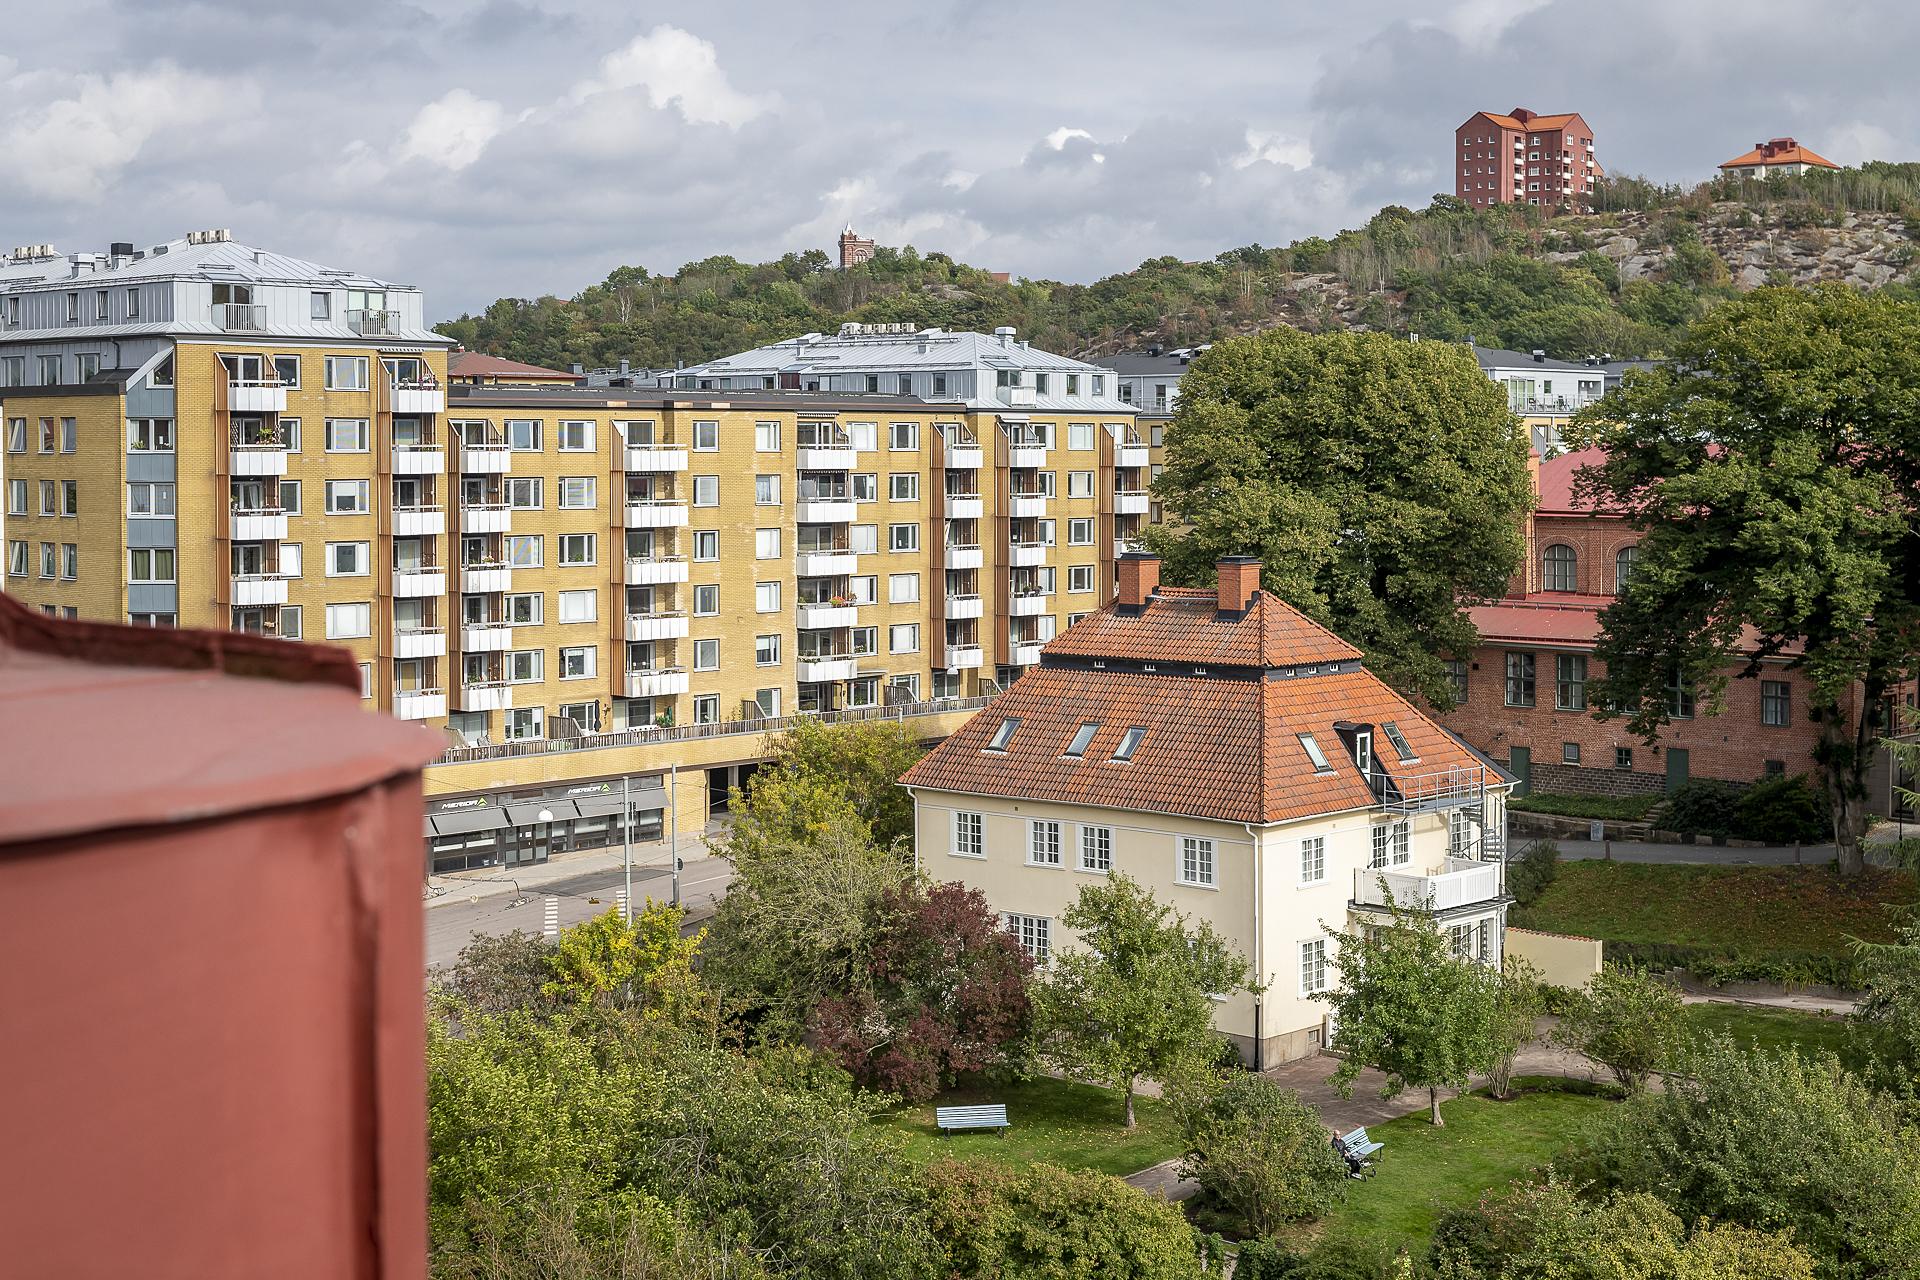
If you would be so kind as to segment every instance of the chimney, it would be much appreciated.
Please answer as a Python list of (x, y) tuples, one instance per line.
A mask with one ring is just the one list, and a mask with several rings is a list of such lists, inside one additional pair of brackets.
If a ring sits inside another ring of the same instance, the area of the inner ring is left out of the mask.
[(1159, 587), (1160, 561), (1157, 556), (1141, 552), (1128, 552), (1119, 559), (1117, 566), (1118, 593), (1116, 610), (1123, 616), (1138, 616)]
[(1544, 363), (1546, 354), (1543, 349), (1533, 349), (1531, 353), (1532, 359), (1537, 363)]
[(1245, 614), (1259, 590), (1261, 567), (1260, 561), (1254, 557), (1234, 556), (1221, 558), (1217, 564), (1218, 590), (1217, 604), (1219, 616), (1230, 619), (1237, 619)]
[(1002, 347), (1011, 347), (1016, 330), (1014, 326), (1001, 326), (995, 328), (994, 334), (999, 340)]

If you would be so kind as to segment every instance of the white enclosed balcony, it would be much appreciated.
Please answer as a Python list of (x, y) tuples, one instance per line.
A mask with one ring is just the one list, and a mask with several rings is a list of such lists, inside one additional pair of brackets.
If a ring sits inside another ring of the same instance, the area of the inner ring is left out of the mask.
[(984, 609), (982, 597), (976, 594), (964, 594), (946, 596), (944, 616), (950, 619), (959, 620), (982, 618)]
[(976, 669), (983, 666), (985, 656), (980, 645), (947, 645), (945, 651), (946, 667), (950, 669)]
[(1015, 665), (1034, 665), (1041, 661), (1043, 643), (1035, 641), (1024, 643), (1017, 642), (1010, 645), (1010, 664)]
[(432, 380), (404, 380), (393, 383), (391, 412), (397, 415), (437, 415), (445, 412), (445, 391), (437, 382)]
[(830, 682), (852, 679), (857, 675), (858, 659), (850, 655), (817, 655), (812, 657), (802, 656), (797, 661), (797, 680), (802, 683)]
[(650, 558), (630, 557), (626, 559), (624, 582), (629, 585), (646, 585), (687, 582), (690, 575), (687, 560), (681, 556), (657, 556)]
[(236, 477), (263, 476), (281, 477), (285, 475), (288, 467), (288, 439), (281, 430), (272, 428), (246, 431), (236, 428), (230, 449), (229, 474)]
[(354, 309), (346, 311), (345, 316), (349, 329), (361, 336), (394, 336), (399, 332), (400, 316), (399, 311), (380, 309)]
[(1115, 467), (1120, 468), (1142, 468), (1150, 465), (1150, 448), (1144, 444), (1121, 444), (1115, 448)]
[(637, 641), (685, 638), (689, 632), (689, 620), (685, 612), (659, 612), (650, 614), (626, 614), (625, 636), (628, 641)]
[(944, 550), (944, 562), (946, 567), (952, 569), (980, 569), (983, 564), (983, 551), (978, 545), (948, 545)]
[(463, 503), (461, 509), (461, 528), (464, 533), (504, 533), (512, 530), (511, 509), (504, 503)]
[(471, 594), (512, 591), (512, 569), (504, 564), (473, 564), (463, 567), (461, 575), (461, 591)]
[(984, 449), (976, 443), (966, 445), (952, 445), (948, 447), (945, 457), (945, 465), (950, 468), (959, 469), (978, 469), (985, 464)]
[(461, 648), (463, 652), (488, 652), (505, 651), (511, 648), (513, 640), (513, 627), (506, 622), (485, 622), (464, 625), (461, 630)]
[(443, 568), (435, 567), (397, 568), (393, 571), (393, 596), (403, 598), (436, 597), (446, 595), (447, 577)]
[(686, 449), (678, 446), (629, 444), (625, 449), (625, 471), (640, 473), (683, 473), (688, 469), (689, 455)]
[(1400, 907), (1429, 911), (1443, 911), (1498, 899), (1501, 894), (1501, 864), (1449, 856), (1444, 861), (1444, 868), (1440, 873), (1420, 874), (1405, 870), (1363, 868), (1355, 871), (1353, 902), (1367, 906), (1386, 906), (1389, 896)]
[(436, 445), (410, 445), (406, 446), (394, 446), (392, 450), (392, 472), (403, 475), (442, 474), (446, 467), (446, 455), (443, 447)]
[[(1009, 544), (1008, 557), (1009, 566), (1026, 567), (1045, 565), (1050, 548), (1044, 543), (1033, 543), (1013, 542)], [(949, 567), (963, 567), (949, 560)]]
[(1050, 499), (1044, 495), (1024, 495), (1016, 494), (1008, 498), (1008, 514), (1012, 517), (1040, 517), (1046, 515)]
[(278, 508), (253, 510), (239, 509), (232, 511), (230, 537), (233, 541), (251, 542), (262, 541), (284, 541), (288, 535), (288, 520), (284, 510)]
[(394, 657), (402, 658), (444, 657), (447, 651), (447, 639), (444, 630), (437, 626), (396, 629)]
[(424, 720), (444, 717), (447, 713), (447, 699), (445, 691), (434, 689), (395, 691), (393, 706), (393, 716), (405, 720)]
[(1014, 468), (1040, 468), (1046, 466), (1046, 450), (1044, 446), (1034, 445), (1016, 445), (1010, 447), (1008, 453), (1008, 466)]
[(446, 531), (446, 519), (444, 510), (438, 506), (415, 506), (411, 507), (395, 507), (392, 511), (392, 531), (395, 536), (438, 536)]
[(288, 578), (279, 574), (237, 574), (232, 577), (231, 602), (234, 606), (284, 605), (288, 598)]
[(462, 682), (457, 695), (460, 710), (469, 712), (512, 709), (514, 702), (514, 686), (509, 682), (498, 680)]
[(511, 450), (503, 444), (469, 444), (462, 449), (460, 455), (460, 469), (463, 474), (502, 474), (510, 470)]
[(851, 499), (800, 499), (796, 506), (796, 519), (801, 523), (848, 523), (856, 518), (856, 505)]
[(276, 379), (229, 379), (227, 408), (233, 413), (284, 413), (287, 405), (287, 388)]
[(857, 626), (857, 609), (852, 603), (839, 605), (824, 603), (800, 603), (797, 608), (797, 626), (802, 629), (825, 629)]
[(851, 470), (856, 464), (857, 456), (855, 447), (850, 442), (842, 444), (802, 445), (797, 448), (797, 467), (802, 470), (839, 471)]
[(1131, 515), (1143, 515), (1148, 513), (1150, 502), (1149, 494), (1145, 490), (1117, 491), (1114, 496), (1114, 510), (1116, 514)]
[(945, 501), (945, 516), (952, 519), (978, 519), (984, 516), (984, 499), (976, 494), (969, 496), (948, 496)]
[(1051, 597), (1043, 594), (1024, 594), (1016, 592), (1009, 599), (1009, 615), (1014, 616), (1036, 616), (1051, 612)]
[(656, 668), (649, 670), (633, 670), (626, 673), (624, 679), (626, 697), (651, 697), (668, 696), (686, 693), (689, 687), (689, 677), (685, 670), (680, 668)]
[(625, 507), (625, 528), (670, 528), (687, 526), (689, 517), (688, 506), (685, 502), (663, 499), (647, 499), (626, 502)]
[(228, 332), (263, 332), (266, 325), (266, 307), (261, 304), (213, 303), (211, 309), (211, 321), (216, 327)]
[(802, 551), (796, 555), (796, 574), (802, 577), (826, 577), (852, 574), (856, 572), (858, 563), (854, 553), (845, 549)]
[(997, 388), (997, 398), (1004, 405), (1017, 408), (1033, 408), (1037, 403), (1037, 393), (1035, 388), (1027, 386), (1004, 386)]

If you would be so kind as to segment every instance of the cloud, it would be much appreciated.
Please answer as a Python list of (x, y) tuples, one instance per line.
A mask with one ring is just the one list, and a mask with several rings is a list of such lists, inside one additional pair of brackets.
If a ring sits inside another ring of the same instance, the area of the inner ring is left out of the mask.
[(464, 169), (474, 163), (502, 128), (506, 112), (498, 102), (479, 98), (464, 88), (456, 88), (437, 100), (422, 107), (412, 120), (397, 148), (398, 158), (423, 160), (453, 171)]
[(584, 82), (575, 89), (575, 99), (628, 88), (645, 87), (651, 105), (657, 110), (672, 105), (691, 123), (721, 124), (736, 130), (768, 109), (776, 99), (750, 96), (735, 90), (720, 67), (714, 44), (679, 28), (662, 24), (601, 60), (599, 79)]
[(56, 201), (98, 201), (156, 135), (202, 123), (225, 111), (248, 111), (257, 96), (251, 84), (186, 74), (169, 64), (109, 75), (40, 73), (19, 74), (7, 80), (8, 97), (44, 101), (44, 106), (23, 105), (9, 112), (0, 131), (0, 144), (16, 179), (32, 192)]
[(1076, 139), (1093, 140), (1093, 135), (1084, 129), (1061, 126), (1049, 133), (1045, 139), (1047, 144), (1056, 151), (1062, 150), (1069, 140)]

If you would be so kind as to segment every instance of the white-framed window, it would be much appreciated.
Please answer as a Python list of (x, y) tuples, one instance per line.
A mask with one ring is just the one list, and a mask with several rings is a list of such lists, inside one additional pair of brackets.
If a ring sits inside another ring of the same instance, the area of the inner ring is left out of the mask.
[(889, 552), (898, 553), (918, 552), (920, 545), (920, 525), (916, 523), (898, 523), (889, 526)]
[(8, 480), (7, 514), (26, 516), (29, 512), (30, 488), (27, 480), (18, 478)]
[(778, 559), (781, 554), (781, 530), (777, 528), (755, 529), (755, 559), (768, 560)]
[(1090, 518), (1077, 518), (1068, 520), (1068, 545), (1092, 545), (1095, 537), (1095, 521)]
[(325, 447), (327, 452), (353, 452), (364, 453), (369, 451), (368, 420), (359, 418), (326, 418), (325, 423)]
[(1304, 997), (1329, 990), (1330, 972), (1327, 941), (1324, 937), (1301, 942), (1299, 946), (1300, 964), (1300, 994)]
[(504, 540), (508, 566), (519, 568), (540, 567), (544, 564), (544, 535), (509, 535)]
[(877, 501), (877, 473), (851, 473), (849, 478), (852, 497), (856, 503)]
[(364, 701), (373, 698), (373, 663), (369, 662), (358, 663), (359, 669), (361, 690), (360, 695)]
[(508, 651), (505, 656), (506, 679), (512, 683), (533, 683), (541, 681), (544, 676), (544, 649), (526, 649)]
[[(173, 452), (173, 421), (169, 419), (140, 418), (127, 420), (129, 452)], [(25, 420), (16, 420), (23, 429)]]
[(776, 474), (758, 474), (754, 477), (755, 483), (755, 504), (765, 506), (778, 506), (781, 502), (781, 493), (780, 476)]
[(889, 495), (891, 501), (918, 501), (920, 474), (912, 472), (894, 472), (889, 474)]
[(10, 576), (26, 576), (30, 573), (31, 545), (28, 540), (9, 540), (7, 547), (7, 571)]
[(1095, 588), (1095, 567), (1091, 565), (1069, 565), (1068, 592), (1073, 593), (1092, 592)]
[(777, 613), (780, 608), (780, 582), (763, 582), (755, 584), (755, 611), (762, 614)]
[(693, 587), (692, 595), (694, 616), (717, 616), (720, 608), (720, 587), (716, 584), (700, 584)]
[(67, 517), (78, 517), (78, 480), (62, 480), (60, 484), (61, 496), (61, 506), (60, 515)]
[(920, 594), (920, 577), (918, 573), (898, 573), (888, 575), (889, 603), (895, 604), (919, 602)]
[(1327, 878), (1325, 836), (1304, 837), (1300, 843), (1300, 862), (1299, 879), (1301, 884), (1314, 884), (1324, 882)]
[(891, 451), (911, 451), (918, 450), (919, 424), (912, 422), (895, 422), (890, 425), (890, 442), (889, 447)]
[(581, 452), (592, 451), (596, 448), (595, 423), (591, 420), (560, 420), (558, 424), (559, 450), (565, 452)]
[(284, 387), (298, 390), (301, 386), (301, 358), (297, 355), (277, 355), (271, 358), (275, 376)]
[(714, 671), (720, 668), (720, 641), (716, 638), (696, 639), (693, 643), (693, 671)]
[(332, 294), (327, 291), (310, 291), (310, 319), (325, 321), (331, 319), (332, 309)]
[(1003, 918), (1005, 927), (1035, 964), (1043, 966), (1047, 963), (1050, 953), (1050, 918), (1008, 912)]
[(509, 741), (541, 739), (544, 735), (544, 707), (513, 708), (505, 714), (505, 736)]
[(591, 646), (572, 647), (563, 647), (559, 650), (560, 668), (559, 676), (562, 680), (583, 679), (597, 676), (597, 647)]
[(878, 525), (850, 525), (848, 535), (848, 550), (855, 554), (874, 554), (877, 550)]
[(16, 417), (7, 419), (6, 430), (6, 452), (15, 454), (27, 452), (27, 419), (23, 417)]
[(715, 475), (695, 475), (693, 479), (692, 496), (692, 504), (696, 507), (714, 507), (719, 505), (719, 477)]
[(715, 421), (695, 421), (692, 426), (692, 447), (694, 451), (701, 452), (717, 451), (719, 447), (719, 423)]
[(543, 449), (543, 424), (541, 420), (521, 420), (507, 419), (504, 424), (509, 450), (515, 452), (537, 452)]
[(279, 634), (281, 638), (297, 640), (303, 638), (303, 607), (295, 605), (281, 605), (279, 611)]
[(1410, 827), (1407, 821), (1377, 822), (1372, 826), (1372, 839), (1369, 869), (1380, 869), (1388, 866), (1406, 864), (1410, 859)]
[(857, 575), (848, 578), (848, 600), (857, 605), (874, 604), (877, 600), (878, 575)]
[[(58, 571), (58, 552), (57, 543), (43, 541), (40, 545), (40, 577), (49, 580), (56, 579)], [(54, 616), (54, 606), (42, 606), (49, 616)]]
[(590, 533), (570, 533), (560, 535), (559, 542), (560, 565), (565, 566), (584, 566), (597, 564), (597, 535)]
[(982, 814), (974, 812), (956, 812), (952, 816), (950, 852), (952, 856), (976, 858), (984, 858), (984, 820)]
[[(597, 488), (596, 477), (588, 476), (560, 477), (559, 484), (559, 508), (568, 510), (591, 509), (597, 507)], [(537, 478), (534, 496), (538, 497)]]
[(331, 604), (325, 606), (325, 639), (357, 638), (371, 636), (371, 604), (366, 602)]
[(1448, 843), (1449, 856), (1462, 857), (1472, 856), (1474, 829), (1472, 819), (1465, 808), (1454, 808), (1447, 811)]
[(368, 359), (364, 356), (339, 356), (329, 355), (324, 358), (325, 389), (332, 391), (364, 391), (368, 389)]
[(846, 429), (853, 448), (857, 451), (875, 451), (877, 447), (877, 422), (854, 422), (846, 424)]
[(696, 530), (693, 534), (693, 560), (698, 561), (719, 561), (719, 534), (717, 530)]
[(878, 654), (878, 628), (873, 626), (852, 628), (850, 634), (851, 652), (856, 656), (874, 656)]
[(61, 417), (60, 422), (60, 453), (71, 454), (77, 452), (77, 419), (70, 417)]
[(598, 592), (596, 588), (595, 589), (564, 590), (557, 593), (558, 611), (558, 621), (563, 624), (592, 622), (597, 620), (597, 608)]
[(1101, 825), (1081, 825), (1080, 832), (1079, 870), (1086, 872), (1106, 873), (1112, 870), (1112, 828)]
[(1062, 866), (1061, 825), (1058, 821), (1046, 820), (1030, 820), (1029, 825), (1029, 836), (1028, 865), (1057, 867)]
[(541, 592), (511, 593), (505, 597), (505, 611), (508, 622), (512, 625), (541, 625), (544, 620), (544, 596)]
[(325, 512), (329, 515), (367, 514), (370, 510), (370, 482), (366, 480), (327, 480), (325, 484)]
[[(1073, 450), (1090, 450), (1094, 448), (1094, 424), (1075, 422), (1068, 425), (1068, 449)], [(1069, 389), (1068, 394), (1073, 394), (1073, 389), (1078, 380), (1074, 375), (1068, 375)]]
[(61, 548), (61, 554), (60, 577), (65, 580), (76, 580), (78, 576), (78, 544), (72, 543), (62, 543)]
[(1191, 886), (1210, 887), (1215, 886), (1215, 842), (1209, 838), (1182, 836), (1180, 840), (1180, 859), (1177, 878), (1178, 883)]
[(755, 451), (779, 453), (781, 449), (781, 424), (777, 421), (757, 421), (755, 425)]
[(755, 664), (762, 667), (779, 665), (781, 660), (781, 636), (776, 633), (759, 635), (755, 639)]
[(888, 629), (889, 639), (889, 652), (895, 654), (918, 652), (920, 645), (920, 629), (917, 623), (891, 624)]
[(39, 484), (40, 496), (39, 514), (50, 516), (58, 516), (60, 509), (60, 494), (58, 481), (43, 478)]
[(717, 723), (719, 718), (719, 695), (698, 695), (693, 698), (693, 718), (695, 724), (710, 724)]
[(329, 577), (344, 576), (367, 576), (370, 572), (370, 543), (362, 541), (346, 542), (328, 542), (326, 546), (325, 575)]

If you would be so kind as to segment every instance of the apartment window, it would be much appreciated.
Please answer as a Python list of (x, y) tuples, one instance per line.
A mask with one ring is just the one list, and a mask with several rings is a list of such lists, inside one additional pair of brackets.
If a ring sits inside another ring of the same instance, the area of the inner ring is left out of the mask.
[(363, 391), (368, 389), (368, 359), (363, 356), (325, 356), (324, 361), (325, 389), (333, 391)]
[(1381, 869), (1391, 865), (1405, 864), (1410, 858), (1410, 827), (1406, 821), (1373, 824), (1370, 869)]
[(596, 702), (561, 703), (559, 707), (559, 716), (572, 720), (582, 732), (596, 733), (601, 731), (600, 705)]
[(580, 452), (595, 450), (595, 423), (590, 420), (561, 420), (558, 424), (559, 449), (563, 451)]
[(504, 600), (506, 619), (510, 625), (541, 625), (544, 619), (544, 597), (541, 592), (508, 594)]
[(1088, 471), (1068, 471), (1067, 476), (1067, 498), (1091, 498), (1095, 496), (1095, 473)]
[(777, 506), (781, 503), (779, 475), (760, 474), (755, 476), (755, 505), (770, 506)]
[(1080, 829), (1080, 843), (1079, 870), (1092, 873), (1106, 873), (1112, 870), (1112, 829), (1106, 826), (1082, 825)]
[(301, 420), (297, 417), (282, 417), (279, 422), (280, 431), (285, 444), (286, 451), (290, 453), (301, 453)]
[(1671, 670), (1666, 688), (1668, 715), (1674, 719), (1685, 719), (1694, 717), (1695, 692), (1692, 686), (1686, 682), (1678, 667)]
[(890, 425), (890, 450), (895, 451), (912, 451), (918, 449), (918, 440), (919, 424), (912, 422), (895, 422)]
[[(1094, 448), (1094, 423), (1070, 423), (1068, 429), (1068, 449), (1073, 450), (1090, 450)], [(1077, 393), (1077, 378), (1069, 374), (1067, 394), (1072, 395)]]
[(1464, 705), (1468, 699), (1468, 663), (1463, 660), (1446, 660), (1443, 664), (1447, 678), (1452, 688), (1456, 704)]
[(853, 422), (845, 425), (853, 448), (857, 451), (874, 451), (877, 447), (877, 424), (872, 422)]
[(27, 576), (30, 571), (31, 543), (25, 540), (8, 540), (8, 564), (7, 571), (10, 576)]
[(947, 378), (945, 374), (936, 373), (931, 376), (931, 391), (934, 396), (941, 397), (947, 395)]
[(778, 559), (781, 554), (781, 530), (777, 528), (755, 530), (755, 558), (762, 560)]
[(310, 291), (310, 319), (322, 321), (330, 320), (332, 312), (332, 297), (330, 293), (325, 291)]
[(540, 567), (544, 564), (543, 535), (511, 535), (504, 539), (508, 566), (517, 568)]
[(693, 642), (693, 670), (698, 671), (712, 671), (720, 669), (720, 641), (716, 639), (700, 639)]
[(505, 490), (509, 508), (515, 510), (540, 510), (543, 505), (542, 479), (538, 477), (520, 478), (509, 477), (506, 481)]
[(953, 856), (984, 858), (983, 825), (983, 814), (956, 811), (953, 815), (952, 837), (950, 851)]
[(864, 376), (864, 388), (867, 393), (878, 393), (880, 384), (880, 379), (878, 375), (869, 374)]
[(363, 700), (371, 699), (373, 695), (373, 664), (369, 662), (359, 663), (360, 687), (360, 695)]
[(1302, 838), (1300, 846), (1300, 867), (1299, 878), (1301, 884), (1312, 884), (1324, 882), (1327, 877), (1325, 838), (1321, 836)]
[(559, 650), (560, 664), (560, 678), (564, 680), (594, 678), (597, 674), (597, 647), (589, 646), (564, 647)]
[(755, 608), (758, 613), (777, 613), (780, 609), (780, 582), (764, 582), (755, 584)]
[(715, 507), (719, 505), (719, 477), (715, 475), (695, 475), (693, 479), (693, 495), (692, 502), (694, 507)]
[(326, 576), (366, 576), (370, 571), (370, 544), (366, 542), (328, 542), (326, 546)]
[(1580, 764), (1580, 745), (1576, 742), (1563, 742), (1562, 764), (1575, 765)]
[(279, 625), (278, 634), (281, 638), (296, 640), (303, 638), (303, 611), (301, 606), (284, 605), (279, 608)]
[[(717, 616), (719, 612), (719, 586), (714, 584), (702, 584), (694, 587), (692, 592), (694, 616)], [(775, 607), (777, 610), (777, 584), (768, 584), (776, 587), (775, 598)]]
[(719, 718), (719, 700), (717, 695), (700, 695), (693, 698), (694, 723), (699, 724), (710, 724), (717, 723)]
[(62, 506), (61, 515), (68, 517), (78, 517), (78, 480), (64, 480), (60, 482), (62, 497)]
[(920, 527), (918, 523), (902, 523), (889, 525), (889, 550), (895, 553), (918, 552), (920, 543)]
[(781, 636), (777, 634), (756, 635), (755, 642), (755, 662), (757, 666), (778, 666), (781, 660)]
[[(597, 505), (597, 486), (595, 477), (561, 477), (559, 481), (559, 505), (561, 509), (594, 509)], [(535, 495), (539, 491), (536, 482)]]
[(62, 384), (64, 380), (63, 357), (59, 355), (41, 355), (38, 360), (40, 384), (49, 386)]
[(717, 451), (719, 447), (719, 423), (715, 421), (697, 421), (692, 424), (693, 451), (706, 452)]
[(848, 598), (856, 605), (874, 604), (877, 600), (878, 575), (859, 575), (848, 578)]
[(877, 473), (851, 473), (850, 478), (850, 491), (855, 502), (871, 502), (877, 500)]
[(77, 420), (70, 417), (60, 418), (60, 453), (71, 454), (77, 452)]
[(781, 424), (777, 421), (763, 421), (755, 423), (755, 449), (759, 452), (779, 452), (781, 448)]
[[(171, 452), (173, 448), (173, 422), (168, 419), (129, 419), (128, 424), (128, 446), (130, 452)], [(24, 421), (20, 420), (23, 428)]]
[(1560, 710), (1584, 711), (1587, 705), (1586, 698), (1587, 660), (1586, 655), (1572, 654), (1561, 654), (1556, 656), (1556, 708)]
[(1545, 548), (1542, 555), (1542, 576), (1543, 590), (1553, 592), (1574, 592), (1578, 590), (1577, 575), (1577, 556), (1573, 548), (1566, 544), (1552, 544)]
[(330, 480), (325, 482), (325, 510), (327, 514), (367, 514), (370, 509), (370, 482), (366, 480)]
[(8, 481), (7, 514), (26, 516), (29, 512), (29, 496), (30, 488), (27, 480), (15, 478)]
[(918, 652), (920, 646), (920, 629), (918, 623), (905, 623), (889, 625), (889, 652), (895, 654)]
[(696, 530), (693, 535), (693, 560), (698, 561), (717, 561), (719, 557), (719, 535), (717, 530)]
[(325, 638), (332, 639), (365, 637), (371, 635), (371, 605), (367, 603), (346, 603), (325, 605)]
[(1506, 705), (1517, 707), (1533, 707), (1536, 702), (1535, 656), (1529, 653), (1509, 652), (1505, 656), (1506, 676)]
[(1180, 857), (1178, 882), (1185, 885), (1211, 887), (1215, 885), (1215, 843), (1212, 839), (1184, 836), (1180, 840)]
[(592, 622), (597, 620), (598, 589), (562, 590), (557, 593), (558, 621), (563, 624)]
[(920, 476), (916, 473), (897, 473), (890, 473), (890, 501), (917, 501), (919, 497), (919, 484)]
[(920, 579), (918, 573), (889, 574), (888, 581), (889, 592), (888, 599), (890, 604), (917, 603), (920, 597), (919, 586)]
[(1784, 727), (1790, 723), (1790, 684), (1783, 681), (1761, 681), (1761, 708), (1763, 725), (1773, 727)]
[[(61, 548), (60, 578), (67, 580), (73, 580), (78, 578), (78, 545), (73, 543), (62, 543)], [(70, 612), (68, 616), (76, 616)]]
[(543, 737), (544, 708), (516, 708), (508, 711), (505, 717), (505, 736), (508, 741), (535, 740)]
[(8, 453), (25, 453), (27, 449), (27, 420), (23, 418), (12, 418), (7, 420), (6, 449)]
[(141, 315), (140, 294), (138, 288), (129, 288), (125, 292), (127, 319), (132, 320), (139, 319)]
[(39, 513), (44, 516), (58, 516), (60, 507), (59, 486), (55, 480), (41, 480)]
[(271, 358), (275, 377), (283, 386), (298, 389), (301, 385), (301, 361), (298, 355), (277, 355)]
[(507, 419), (504, 425), (509, 451), (522, 452), (537, 452), (543, 449), (543, 424), (541, 420), (519, 420)]
[(57, 447), (57, 436), (54, 418), (44, 417), (39, 420), (39, 444), (38, 451), (43, 454), (51, 454), (55, 452)]
[(1094, 565), (1073, 565), (1068, 568), (1068, 592), (1073, 593), (1085, 593), (1094, 591)]
[(1047, 963), (1050, 953), (1050, 918), (1014, 913), (1008, 913), (1003, 917), (1006, 931), (1013, 936), (1027, 955), (1040, 967)]
[(853, 554), (873, 554), (877, 549), (878, 525), (851, 525), (848, 531), (848, 547)]
[(560, 562), (561, 566), (585, 566), (597, 563), (597, 535), (589, 533), (561, 534), (559, 541)]
[(859, 627), (851, 629), (851, 653), (857, 656), (874, 656), (878, 654), (878, 627)]
[(1047, 820), (1034, 820), (1029, 823), (1030, 837), (1028, 861), (1029, 865), (1056, 867), (1062, 865), (1061, 836), (1060, 822)]
[(505, 663), (506, 679), (512, 683), (533, 683), (541, 681), (544, 676), (544, 650), (540, 649), (508, 651)]
[[(40, 577), (44, 579), (56, 579), (58, 564), (57, 544), (43, 541), (40, 545), (41, 558), (40, 569)], [(43, 606), (50, 617), (55, 615), (53, 606)]]
[(1627, 590), (1633, 575), (1634, 568), (1638, 555), (1636, 546), (1629, 545), (1616, 552), (1615, 561), (1615, 593), (1619, 594)]
[(366, 419), (327, 418), (325, 424), (326, 451), (331, 452), (369, 452), (368, 423)]

